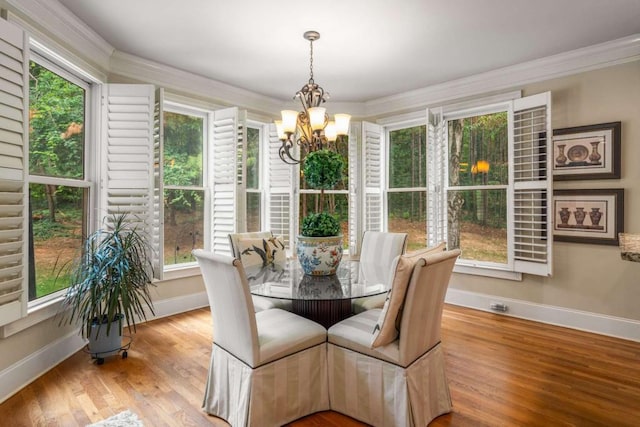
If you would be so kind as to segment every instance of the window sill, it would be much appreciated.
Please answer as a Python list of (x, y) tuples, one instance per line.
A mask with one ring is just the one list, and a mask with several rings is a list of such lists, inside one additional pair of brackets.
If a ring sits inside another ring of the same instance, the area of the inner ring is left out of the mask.
[(197, 263), (195, 263), (182, 266), (175, 266), (166, 268), (163, 272), (163, 281), (167, 280), (171, 280), (201, 275), (201, 271)]
[(37, 324), (54, 317), (59, 311), (64, 296), (60, 295), (41, 304), (39, 304), (29, 308), (27, 316), (9, 324), (3, 326), (0, 330), (0, 337), (5, 338), (25, 330)]
[(471, 265), (467, 265), (455, 264), (453, 271), (455, 273), (482, 276), (502, 279), (516, 281), (522, 281), (522, 273), (502, 269), (483, 266), (483, 267)]
[[(9, 324), (0, 327), (0, 338), (4, 339), (10, 336), (25, 330), (37, 324), (55, 317), (59, 310), (64, 296), (62, 294), (58, 296), (41, 303), (28, 308), (28, 312), (27, 316)], [(185, 266), (175, 267), (165, 270), (163, 280), (171, 280), (201, 275), (200, 267), (196, 264), (190, 264)]]

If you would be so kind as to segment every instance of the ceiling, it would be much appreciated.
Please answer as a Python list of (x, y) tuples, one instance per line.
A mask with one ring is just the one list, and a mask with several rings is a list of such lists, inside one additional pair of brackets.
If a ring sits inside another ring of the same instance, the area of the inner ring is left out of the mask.
[(640, 33), (640, 0), (401, 0), (327, 0), (320, 2), (293, 0), (266, 1), (262, 0), (58, 0), (117, 50), (187, 71), (276, 99), (288, 100), (309, 78), (309, 42), (301, 37), (306, 30), (317, 30), (322, 37), (314, 43), (314, 80), (326, 89), (334, 101), (362, 102), (408, 91)]

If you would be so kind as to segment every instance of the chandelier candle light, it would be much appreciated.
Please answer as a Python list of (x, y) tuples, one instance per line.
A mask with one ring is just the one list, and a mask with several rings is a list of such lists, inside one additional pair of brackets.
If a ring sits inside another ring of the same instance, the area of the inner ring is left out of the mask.
[[(281, 111), (282, 120), (275, 120), (278, 136), (282, 144), (279, 150), (279, 155), (282, 161), (288, 164), (298, 164), (305, 154), (325, 148), (331, 148), (340, 137), (348, 134), (350, 118), (349, 114), (334, 114), (334, 120), (330, 121), (325, 108), (320, 106), (329, 98), (329, 94), (313, 80), (313, 42), (320, 38), (320, 34), (315, 31), (306, 31), (303, 37), (310, 42), (310, 80), (295, 95), (293, 99), (299, 98), (302, 104), (303, 111), (285, 110)], [(301, 152), (300, 158), (295, 158), (292, 151), (295, 144), (299, 145)]]

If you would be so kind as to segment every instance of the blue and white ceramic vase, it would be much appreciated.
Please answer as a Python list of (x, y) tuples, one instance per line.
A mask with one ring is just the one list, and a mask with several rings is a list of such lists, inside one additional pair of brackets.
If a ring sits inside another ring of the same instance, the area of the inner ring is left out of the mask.
[(310, 237), (299, 235), (297, 241), (297, 255), (300, 263), (305, 274), (310, 275), (323, 276), (335, 274), (343, 254), (342, 235), (325, 237)]

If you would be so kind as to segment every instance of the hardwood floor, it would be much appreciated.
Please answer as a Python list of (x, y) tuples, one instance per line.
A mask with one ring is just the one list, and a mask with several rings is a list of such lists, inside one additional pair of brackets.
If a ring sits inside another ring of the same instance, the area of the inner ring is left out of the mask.
[[(447, 305), (443, 317), (443, 340), (454, 412), (435, 419), (431, 426), (640, 426), (640, 343), (623, 340)], [(143, 324), (139, 327), (127, 359), (109, 358), (99, 367), (81, 350), (0, 405), (0, 426), (84, 426), (128, 409), (138, 414), (146, 426), (224, 426), (228, 424), (202, 413), (201, 406), (210, 353), (211, 319), (208, 309), (202, 309)], [(330, 411), (312, 415), (292, 423), (294, 427), (347, 427), (364, 425), (354, 420)]]

